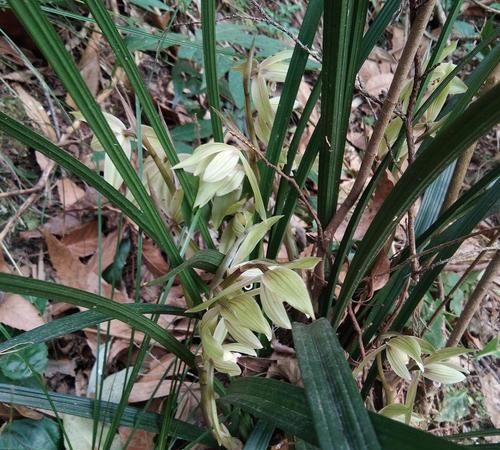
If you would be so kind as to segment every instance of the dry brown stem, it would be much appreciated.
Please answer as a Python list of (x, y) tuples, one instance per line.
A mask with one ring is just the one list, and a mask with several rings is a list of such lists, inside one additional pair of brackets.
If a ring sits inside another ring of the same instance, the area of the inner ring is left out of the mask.
[(379, 146), (384, 138), (385, 131), (392, 117), (402, 90), (406, 82), (408, 74), (410, 70), (428, 22), (434, 8), (435, 0), (428, 0), (419, 7), (412, 27), (402, 54), (392, 82), (375, 126), (359, 171), (353, 186), (350, 192), (345, 200), (334, 215), (325, 230), (325, 235), (328, 239), (332, 239), (337, 228), (343, 221), (350, 209), (356, 202), (363, 189), (371, 171), (373, 163), (377, 154)]

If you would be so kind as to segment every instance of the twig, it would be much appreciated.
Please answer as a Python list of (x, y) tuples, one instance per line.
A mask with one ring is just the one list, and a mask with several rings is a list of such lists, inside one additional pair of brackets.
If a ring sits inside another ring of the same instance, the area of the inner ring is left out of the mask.
[(447, 347), (452, 347), (458, 345), (470, 322), (494, 280), (500, 269), (500, 250), (497, 250), (493, 258), (490, 262), (469, 299), (468, 299), (460, 316), (447, 342)]
[(392, 117), (415, 56), (420, 45), (421, 40), (427, 24), (434, 8), (435, 0), (427, 0), (423, 5), (419, 7), (415, 19), (395, 73), (383, 106), (369, 142), (359, 171), (353, 186), (349, 194), (332, 218), (325, 230), (325, 234), (329, 239), (333, 239), (334, 233), (358, 198), (361, 193), (368, 178), (379, 147), (384, 137), (385, 131)]
[(288, 30), (284, 27), (271, 18), (269, 15), (257, 1), (251, 0), (251, 2), (263, 17), (261, 18), (247, 16), (248, 19), (262, 21), (274, 27), (283, 33), (287, 36), (298, 45), (301, 49), (305, 51), (314, 59), (321, 64), (322, 62), (321, 58), (318, 54), (318, 52), (312, 50), (304, 44)]
[(45, 168), (41, 176), (36, 184), (32, 189), (35, 189), (19, 208), (13, 216), (9, 219), (0, 233), (0, 242), (3, 242), (6, 237), (11, 230), (25, 211), (37, 200), (39, 196), (39, 192), (43, 190), (46, 186), (49, 177), (51, 173), (55, 166), (55, 162), (50, 161)]
[(484, 4), (477, 0), (472, 0), (473, 3), (483, 9), (494, 14), (500, 14), (500, 10), (496, 9)]
[[(366, 91), (358, 77), (356, 78), (355, 85), (355, 90), (366, 100), (370, 101), (378, 105), (383, 107), (384, 101)], [(393, 114), (405, 120), (406, 116), (397, 106), (394, 109)]]
[(356, 318), (356, 316), (352, 308), (352, 304), (350, 303), (349, 302), (348, 309), (348, 313), (352, 323), (354, 329), (358, 338), (358, 342), (362, 359), (363, 361), (366, 357), (366, 353), (365, 348), (363, 342), (363, 333)]
[(320, 244), (323, 248), (325, 244), (324, 237), (324, 232), (319, 219), (315, 210), (310, 203), (302, 190), (294, 178), (285, 173), (276, 165), (270, 162), (265, 156), (261, 150), (255, 147), (245, 138), (241, 136), (241, 134), (229, 128), (228, 131), (231, 135), (240, 140), (255, 153), (255, 155), (280, 176), (284, 179), (295, 189), (304, 205), (315, 221), (318, 231), (318, 238)]
[[(457, 291), (466, 279), (474, 269), (480, 262), (481, 260), (488, 251), (489, 250), (483, 250), (469, 266), (456, 283), (444, 298), (440, 304), (436, 309), (431, 317), (427, 323), (427, 327), (429, 328), (438, 315), (442, 309), (446, 307), (453, 298), (454, 293)], [(497, 231), (488, 244), (488, 247), (494, 243), (498, 238), (500, 234), (500, 231)]]
[(475, 144), (473, 144), (461, 155), (457, 161), (446, 195), (441, 208), (441, 212), (443, 212), (451, 206), (458, 199), (466, 174), (466, 173), (475, 150)]
[[(489, 231), (496, 231), (500, 229), (500, 225), (496, 226), (490, 227), (486, 229), (482, 229), (459, 237), (452, 240), (441, 243), (427, 249), (419, 253), (414, 256), (419, 258), (426, 255), (430, 253), (434, 253), (435, 251), (439, 250), (448, 246), (462, 241), (476, 236), (482, 235)], [(393, 268), (398, 268), (403, 267), (406, 263), (406, 261), (396, 266), (393, 266)], [(404, 249), (393, 255), (395, 257), (402, 253)]]
[[(421, 58), (417, 49), (414, 59), (414, 72), (413, 83), (406, 113), (405, 123), (408, 152), (408, 168), (412, 165), (415, 160), (416, 150), (414, 138), (413, 118), (417, 98), (420, 87), (420, 83), (422, 68)], [(407, 227), (408, 245), (410, 256), (414, 256), (417, 252), (416, 247), (415, 226), (416, 205), (412, 204), (409, 209), (407, 215)], [(419, 263), (418, 258), (410, 258), (412, 273), (411, 277), (414, 283), (418, 283)], [(416, 0), (410, 0), (410, 18), (412, 25), (414, 22), (417, 11)]]
[(3, 199), (19, 195), (24, 195), (29, 194), (43, 190), (44, 186), (39, 186), (37, 185), (30, 188), (4, 192), (0, 193), (0, 200)]

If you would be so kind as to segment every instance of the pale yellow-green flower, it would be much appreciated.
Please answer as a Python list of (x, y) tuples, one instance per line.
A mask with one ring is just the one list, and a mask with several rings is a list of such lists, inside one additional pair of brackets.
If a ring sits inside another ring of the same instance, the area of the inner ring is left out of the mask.
[(202, 207), (216, 196), (223, 196), (238, 189), (242, 184), (245, 174), (244, 168), (240, 163), (241, 153), (239, 149), (231, 145), (220, 143), (208, 143), (200, 146), (194, 150), (193, 155), (174, 166), (173, 169), (183, 169), (200, 178), (200, 182), (194, 206)]
[(283, 304), (285, 302), (294, 308), (302, 312), (308, 317), (314, 318), (314, 313), (310, 297), (304, 282), (300, 275), (288, 268), (284, 267), (277, 267), (265, 272), (260, 279), (261, 284), (260, 295), (264, 312), (274, 323), (284, 328), (291, 329), (291, 324), (287, 313)]
[[(453, 384), (464, 380), (467, 370), (452, 361), (452, 359), (472, 351), (467, 349), (456, 347), (446, 347), (436, 351), (430, 344), (423, 340), (412, 336), (396, 336), (387, 341), (385, 345), (387, 359), (393, 371), (399, 376), (407, 381), (411, 381), (411, 376), (408, 367), (407, 367), (412, 360), (424, 377), (436, 382), (447, 384)], [(422, 354), (428, 354), (423, 359)]]
[(199, 328), (203, 351), (203, 357), (209, 360), (218, 371), (235, 376), (240, 374), (241, 370), (237, 363), (237, 359), (241, 354), (256, 355), (254, 348), (240, 343), (232, 343), (224, 344), (228, 331), (223, 318), (219, 318), (219, 312), (217, 308), (213, 308), (206, 312), (200, 322)]
[[(454, 77), (431, 103), (416, 126), (416, 130), (422, 129), (427, 130), (429, 126), (434, 124), (448, 97), (463, 93), (468, 89), (465, 83), (457, 77)], [(457, 42), (455, 41), (443, 50), (437, 62), (440, 63), (430, 72), (427, 91), (423, 99), (426, 100), (437, 88), (448, 75), (455, 69), (456, 65), (452, 63), (440, 62), (456, 49)], [(384, 139), (379, 148), (379, 156), (381, 157), (387, 153), (388, 147), (393, 145), (397, 138), (403, 125), (403, 121), (400, 117), (396, 117), (390, 123), (386, 129)], [(413, 83), (409, 81), (401, 93), (401, 98), (403, 105), (403, 110), (406, 110), (408, 103)]]
[(268, 82), (284, 82), (289, 66), (288, 60), (291, 58), (292, 52), (288, 50), (284, 50), (268, 58), (257, 64), (256, 70), (251, 83), (251, 95), (254, 106), (257, 112), (257, 116), (255, 120), (255, 130), (258, 137), (263, 143), (268, 143), (276, 112), (279, 101), (279, 97), (270, 97)]
[[(130, 158), (131, 152), (131, 137), (124, 132), (128, 129), (121, 120), (109, 113), (103, 112), (104, 117), (115, 136), (117, 141), (127, 157)], [(106, 152), (104, 162), (104, 179), (114, 187), (119, 190), (123, 182), (123, 179), (108, 154)], [(94, 135), (91, 142), (91, 149), (96, 152), (105, 150), (104, 149), (101, 144)], [(86, 121), (85, 117), (79, 112), (74, 112), (73, 115), (78, 120)]]
[(421, 358), (421, 354), (422, 352), (421, 347), (417, 338), (410, 336), (399, 336), (393, 338), (386, 343), (386, 351), (387, 359), (393, 371), (399, 376), (407, 381), (411, 381), (411, 376), (407, 366), (411, 358), (415, 362), (420, 369), (423, 370), (423, 364)]
[(457, 347), (447, 347), (434, 352), (425, 358), (423, 362), (424, 366), (423, 376), (433, 381), (445, 384), (452, 384), (463, 381), (466, 378), (467, 370), (454, 362), (453, 359), (472, 351), (473, 350)]

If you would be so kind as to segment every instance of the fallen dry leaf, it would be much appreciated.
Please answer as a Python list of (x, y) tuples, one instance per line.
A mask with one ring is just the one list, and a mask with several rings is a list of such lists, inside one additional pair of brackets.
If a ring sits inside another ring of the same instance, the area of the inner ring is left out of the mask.
[(140, 380), (135, 382), (130, 395), (129, 399), (129, 403), (134, 403), (146, 401), (152, 398), (156, 398), (168, 396), (170, 394), (172, 387), (172, 380), (166, 380), (162, 381), (158, 388), (159, 380), (149, 381), (144, 382)]
[(125, 303), (129, 302), (128, 297), (117, 289), (113, 289), (111, 285), (101, 278), (93, 271), (93, 267), (84, 264), (60, 241), (49, 233), (42, 231), (47, 244), (49, 256), (52, 264), (57, 273), (58, 277), (62, 284), (91, 292), (96, 293), (108, 298), (112, 297), (114, 301)]
[(154, 439), (156, 434), (154, 433), (142, 430), (134, 429), (127, 427), (119, 427), (119, 434), (122, 442), (129, 442), (126, 448), (129, 450), (152, 450), (154, 447)]
[(199, 407), (201, 399), (201, 394), (200, 385), (197, 383), (191, 383), (187, 384), (183, 383), (180, 389), (179, 402), (175, 417), (180, 420), (187, 421), (193, 420), (198, 421), (202, 419), (202, 414)]
[(101, 251), (94, 254), (90, 259), (87, 264), (88, 270), (97, 273), (98, 269), (99, 258), (100, 258), (101, 270), (104, 270), (112, 264), (115, 258), (117, 247), (121, 238), (118, 235), (118, 231), (113, 231), (103, 238), (102, 241)]
[(381, 289), (386, 285), (389, 280), (390, 274), (390, 261), (386, 251), (383, 248), (377, 257), (377, 258), (372, 268), (370, 276), (370, 291), (373, 292), (377, 291)]
[(87, 279), (88, 271), (86, 267), (78, 258), (74, 256), (70, 249), (63, 244), (56, 238), (49, 233), (43, 230), (42, 233), (46, 241), (49, 255), (52, 265), (56, 271), (59, 279), (62, 284), (72, 287), (86, 290), (87, 286)]
[(388, 91), (393, 78), (393, 73), (380, 73), (380, 74), (373, 76), (369, 78), (365, 85), (365, 89), (369, 94), (373, 96), (378, 97), (382, 94)]
[(64, 245), (77, 257), (86, 257), (92, 255), (96, 252), (98, 244), (98, 234), (97, 221), (93, 221), (83, 225), (80, 227), (76, 228), (62, 238), (60, 242)]
[(52, 217), (37, 230), (31, 230), (22, 232), (18, 235), (23, 239), (27, 239), (40, 238), (42, 235), (41, 231), (44, 231), (54, 235), (60, 236), (70, 232), (81, 225), (81, 220), (75, 213), (66, 213), (58, 215)]
[(61, 178), (56, 182), (59, 198), (65, 209), (70, 207), (85, 197), (86, 194), (84, 190), (77, 186), (73, 181), (68, 178)]
[[(48, 115), (41, 103), (29, 94), (18, 84), (14, 84), (13, 87), (16, 91), (23, 105), (28, 116), (47, 138), (53, 142), (56, 142), (57, 138)], [(42, 171), (45, 168), (41, 167)]]
[(168, 272), (169, 267), (162, 254), (158, 247), (154, 243), (151, 239), (145, 239), (143, 242), (143, 246), (142, 248), (144, 261), (149, 270), (157, 277), (162, 275)]
[[(80, 72), (90, 91), (95, 98), (99, 90), (100, 77), (101, 71), (99, 62), (100, 42), (102, 37), (100, 32), (94, 30), (88, 41), (79, 63)], [(66, 97), (66, 102), (75, 110), (78, 108), (69, 94)]]
[(0, 322), (11, 327), (19, 330), (28, 331), (45, 324), (45, 320), (40, 315), (38, 311), (34, 305), (22, 296), (15, 294), (7, 294), (0, 302)]

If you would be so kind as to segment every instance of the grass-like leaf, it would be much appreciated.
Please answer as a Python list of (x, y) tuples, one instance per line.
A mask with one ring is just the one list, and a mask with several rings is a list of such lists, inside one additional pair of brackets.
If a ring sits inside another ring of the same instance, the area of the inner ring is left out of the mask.
[[(25, 27), (30, 33), (47, 60), (59, 77), (104, 149), (123, 178), (128, 188), (141, 208), (151, 227), (155, 229), (158, 237), (158, 244), (167, 250), (168, 255), (173, 265), (179, 265), (182, 261), (174, 242), (151, 198), (148, 194), (141, 181), (117, 140), (98, 105), (90, 92), (73, 60), (66, 50), (61, 40), (43, 13), (38, 2), (20, 2), (9, 0), (9, 4)], [(180, 275), (189, 298), (195, 303), (200, 302), (196, 280), (191, 272)], [(152, 104), (152, 100), (148, 97), (151, 108), (156, 116), (157, 122), (161, 122)], [(158, 132), (162, 123), (154, 129)], [(165, 129), (162, 127), (163, 135), (167, 135)], [(100, 10), (99, 6), (97, 1), (96, 11)], [(128, 58), (123, 55), (124, 61)]]
[[(290, 71), (289, 69), (284, 83), (282, 93), (269, 139), (269, 144), (266, 153), (266, 159), (275, 165), (278, 161), (283, 144), (288, 128), (290, 119), (300, 83), (304, 73), (309, 54), (303, 47), (311, 47), (319, 22), (323, 9), (323, 0), (310, 0), (308, 5), (298, 37), (303, 46), (296, 44), (290, 63)], [(261, 180), (260, 185), (262, 198), (266, 207), (270, 196), (274, 172), (269, 166), (261, 165)]]
[[(142, 75), (138, 69), (131, 54), (127, 48), (105, 6), (105, 4), (98, 0), (86, 0), (87, 5), (113, 50), (119, 63), (123, 68), (140, 102), (145, 115), (154, 130), (163, 149), (168, 159), (172, 165), (178, 164), (179, 160), (177, 153), (163, 121), (158, 112), (154, 104), (151, 96), (146, 86)], [(178, 171), (177, 176), (183, 189), (186, 201), (184, 205), (183, 211), (185, 218), (189, 221), (191, 213), (191, 207), (194, 203), (195, 195), (194, 189), (187, 175), (184, 171)], [(200, 221), (199, 224), (203, 237), (209, 246), (213, 246), (212, 240), (208, 231), (208, 227), (204, 221)]]
[[(216, 4), (215, 0), (206, 0), (201, 3), (202, 34), (203, 40), (204, 72), (207, 85), (207, 91), (208, 103), (211, 108), (216, 111), (220, 111), (220, 103), (217, 71), (216, 58), (216, 32), (215, 28), (216, 22)], [(222, 123), (220, 118), (216, 112), (210, 110), (213, 134), (216, 142), (223, 142), (223, 136)]]
[[(15, 336), (1, 343), (0, 344), (0, 354), (8, 350), (11, 351), (26, 346), (44, 342), (96, 325), (100, 323), (112, 320), (114, 316), (95, 310), (89, 310), (72, 314), (47, 323), (31, 330)], [(135, 314), (166, 314), (193, 317), (192, 315), (185, 312), (183, 309), (166, 305), (152, 304), (123, 304), (122, 308), (125, 315), (129, 311)]]
[(408, 208), (432, 181), (438, 176), (441, 171), (482, 135), (496, 125), (500, 119), (500, 86), (496, 86), (470, 106), (462, 115), (446, 123), (437, 135), (428, 146), (420, 152), (416, 160), (404, 174), (389, 195), (371, 224), (352, 262), (334, 310), (334, 324), (337, 326), (348, 302), (365, 273), (375, 259), (387, 238)]
[[(66, 394), (50, 393), (50, 401), (44, 391), (19, 386), (0, 384), (0, 402), (45, 410), (51, 410), (53, 404), (58, 412), (91, 419), (99, 419), (106, 423), (110, 423), (118, 405), (100, 400), (98, 410), (95, 407), (96, 400)], [(161, 415), (146, 411), (133, 407), (126, 407), (120, 423), (122, 426), (149, 431), (155, 433), (159, 431), (162, 419)], [(209, 432), (196, 426), (173, 418), (171, 432), (172, 436), (191, 442), (197, 441), (209, 446), (216, 446)], [(99, 416), (95, 417), (95, 410), (99, 411)]]
[(293, 331), (294, 341), (309, 406), (320, 446), (323, 450), (327, 450), (335, 448), (349, 450), (376, 450), (380, 448), (369, 417), (361, 399), (350, 369), (346, 361), (344, 352), (329, 322), (325, 319), (321, 319), (310, 325), (294, 324)]
[(194, 367), (194, 355), (169, 332), (154, 322), (140, 314), (123, 308), (120, 304), (95, 294), (49, 282), (37, 280), (15, 275), (0, 273), (0, 291), (33, 296), (67, 303), (91, 309), (121, 321), (146, 334), (170, 351), (176, 355), (190, 366)]
[[(314, 430), (314, 425), (304, 389), (281, 381), (263, 378), (248, 377), (235, 380), (229, 387), (225, 396), (221, 399), (224, 403), (233, 405), (246, 411), (311, 444), (318, 445), (318, 439)], [(474, 449), (476, 446), (461, 446), (447, 440), (397, 422), (375, 413), (368, 413), (382, 450), (455, 450)], [(341, 448), (334, 446), (329, 449)]]
[(320, 141), (319, 173), (318, 190), (318, 216), (323, 225), (327, 224), (336, 210), (344, 151), (354, 85), (354, 79), (358, 68), (359, 58), (361, 51), (362, 33), (366, 18), (367, 2), (363, 0), (325, 1), (323, 46), (324, 52), (322, 74), (323, 79), (321, 99), (321, 115), (322, 137)]

